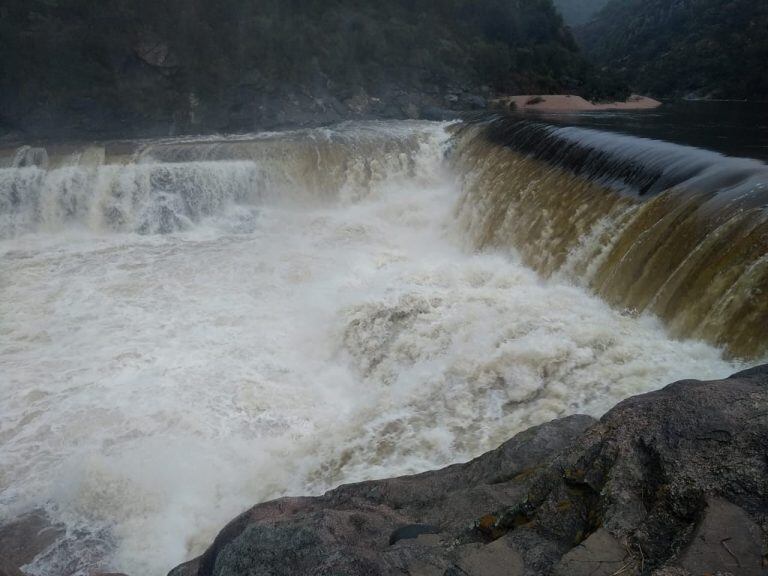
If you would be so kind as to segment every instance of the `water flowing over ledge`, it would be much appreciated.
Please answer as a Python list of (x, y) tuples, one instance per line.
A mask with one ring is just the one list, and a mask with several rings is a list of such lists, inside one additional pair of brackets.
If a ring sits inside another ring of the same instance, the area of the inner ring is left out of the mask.
[(467, 125), (458, 130), (452, 164), (463, 179), (463, 195), (456, 212), (476, 248), (510, 248), (519, 252), (527, 264), (546, 276), (562, 275), (590, 288), (613, 306), (634, 313), (650, 312), (662, 318), (675, 336), (700, 338), (727, 348), (733, 356), (751, 358), (768, 355), (768, 343), (764, 330), (768, 322), (768, 167), (760, 161), (725, 157), (716, 153), (657, 141), (573, 127), (556, 127), (534, 122), (503, 118)]
[[(725, 348), (735, 357), (756, 358), (768, 355), (768, 343), (762, 334), (768, 318), (768, 167), (760, 161), (725, 157), (717, 153), (668, 143), (581, 128), (556, 126), (504, 117), (460, 126), (453, 137), (452, 166), (463, 182), (463, 196), (456, 211), (471, 243), (478, 248), (510, 248), (522, 255), (524, 262), (545, 276), (562, 275), (590, 288), (613, 306), (633, 314), (647, 311), (663, 319), (675, 336), (699, 338)], [(47, 150), (25, 146), (6, 156), (8, 167), (0, 170), (0, 239), (34, 231), (53, 231), (74, 224), (94, 230), (154, 234), (187, 230), (234, 207), (244, 208), (232, 229), (249, 230), (258, 207), (266, 201), (312, 205), (363, 198), (383, 183), (414, 178), (421, 165), (418, 156), (441, 155), (440, 143), (407, 124), (372, 123), (325, 130), (311, 130), (241, 137), (153, 141), (107, 151), (104, 147), (87, 146), (50, 156)]]
[[(0, 371), (0, 442), (0, 525), (38, 507), (68, 529), (24, 570), (36, 576), (86, 575), (109, 567), (154, 576), (202, 552), (220, 527), (244, 507), (289, 493), (318, 494), (341, 483), (427, 470), (478, 455), (528, 427), (576, 412), (599, 416), (618, 401), (683, 377), (720, 378), (741, 368), (716, 347), (695, 339), (673, 339), (655, 316), (613, 308), (591, 293), (587, 281), (613, 247), (615, 219), (589, 211), (606, 203), (628, 222), (656, 197), (585, 179), (486, 139), (480, 126), (377, 122), (279, 134), (28, 148), (4, 154), (0, 208), (4, 237), (0, 243)], [(503, 203), (489, 241), (481, 234), (498, 198), (521, 198), (521, 221), (507, 214), (515, 202)], [(573, 183), (571, 197), (544, 183)]]
[(257, 207), (265, 201), (317, 205), (333, 201), (358, 200), (375, 190), (378, 185), (400, 178), (418, 178), (419, 157), (442, 154), (430, 131), (403, 124), (372, 123), (368, 125), (224, 138), (185, 139), (78, 147), (50, 154), (44, 149), (25, 146), (6, 154), (0, 169), (0, 239), (32, 232), (54, 232), (73, 225), (99, 232), (134, 232), (142, 234), (163, 234), (190, 229), (205, 218), (220, 214), (233, 206)]

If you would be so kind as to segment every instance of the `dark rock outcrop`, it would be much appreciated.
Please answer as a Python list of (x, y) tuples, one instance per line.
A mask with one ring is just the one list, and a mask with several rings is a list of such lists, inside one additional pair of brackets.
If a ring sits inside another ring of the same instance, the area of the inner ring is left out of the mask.
[(173, 570), (170, 576), (327, 574), (440, 576), (507, 575), (727, 574), (754, 575), (768, 573), (768, 366), (762, 366), (717, 382), (681, 381), (655, 392), (624, 400), (598, 422), (586, 416), (571, 416), (523, 432), (496, 449), (470, 462), (419, 475), (343, 486), (318, 498), (285, 498), (256, 506), (231, 522), (201, 557)]

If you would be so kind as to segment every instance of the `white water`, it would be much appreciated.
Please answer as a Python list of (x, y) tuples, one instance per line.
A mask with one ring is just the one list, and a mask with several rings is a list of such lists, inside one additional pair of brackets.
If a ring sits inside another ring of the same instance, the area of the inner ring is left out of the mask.
[[(80, 216), (31, 217), (0, 244), (0, 522), (39, 505), (70, 526), (71, 535), (28, 568), (32, 574), (58, 576), (74, 565), (84, 574), (95, 566), (154, 576), (201, 552), (227, 520), (253, 503), (285, 494), (319, 493), (339, 483), (419, 471), (474, 457), (531, 425), (578, 411), (598, 416), (621, 399), (684, 377), (722, 377), (738, 369), (722, 360), (719, 351), (701, 343), (672, 341), (654, 318), (623, 316), (580, 288), (558, 281), (544, 282), (512, 258), (497, 254), (468, 252), (452, 216), (458, 189), (441, 161), (446, 134), (442, 125), (406, 124), (389, 135), (418, 132), (420, 145), (378, 161), (379, 171), (371, 180), (370, 157), (347, 163), (350, 171), (362, 165), (368, 175), (364, 188), (348, 177), (336, 200), (296, 202), (303, 192), (291, 189), (287, 203), (279, 195), (233, 191), (225, 178), (254, 167), (227, 164), (190, 166), (193, 173), (215, 173), (193, 181), (215, 200), (174, 234), (141, 236), (125, 217), (106, 225), (92, 198), (104, 198), (104, 185), (89, 185)], [(137, 180), (134, 172), (153, 168), (103, 167), (92, 178)], [(140, 200), (124, 209), (130, 218), (147, 207), (146, 184)], [(61, 194), (61, 187), (48, 185), (36, 194)], [(35, 201), (41, 206), (60, 205), (58, 197)]]

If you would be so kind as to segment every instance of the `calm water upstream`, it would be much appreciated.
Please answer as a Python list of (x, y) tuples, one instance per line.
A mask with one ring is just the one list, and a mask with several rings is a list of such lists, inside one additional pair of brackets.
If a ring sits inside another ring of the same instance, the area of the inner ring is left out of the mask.
[(548, 114), (543, 116), (549, 120), (558, 123), (616, 131), (647, 138), (652, 138), (717, 151), (727, 155), (768, 160), (768, 103), (750, 102), (675, 101), (666, 103), (656, 110), (628, 111), (617, 111), (570, 114)]

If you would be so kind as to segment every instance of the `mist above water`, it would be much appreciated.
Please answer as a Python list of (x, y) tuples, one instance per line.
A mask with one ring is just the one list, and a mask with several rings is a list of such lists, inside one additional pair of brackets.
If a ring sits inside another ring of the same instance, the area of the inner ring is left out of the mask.
[(0, 423), (0, 521), (39, 505), (70, 527), (70, 534), (28, 568), (34, 574), (86, 573), (95, 566), (157, 576), (200, 552), (226, 521), (253, 503), (285, 494), (319, 493), (339, 483), (420, 471), (473, 457), (532, 425), (575, 412), (600, 415), (622, 398), (680, 379), (724, 377), (738, 369), (709, 344), (672, 339), (654, 316), (623, 314), (560, 275), (544, 281), (509, 248), (475, 251), (456, 212), (462, 186), (443, 159), (451, 143), (447, 125), (423, 123), (349, 125), (341, 129), (228, 141), (167, 141), (141, 145), (130, 157), (44, 167), (7, 168), (0, 175), (0, 202), (6, 201), (0, 247), (0, 405), (4, 414)]

